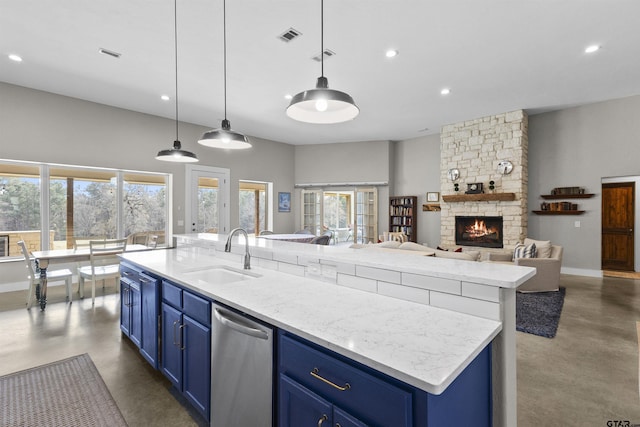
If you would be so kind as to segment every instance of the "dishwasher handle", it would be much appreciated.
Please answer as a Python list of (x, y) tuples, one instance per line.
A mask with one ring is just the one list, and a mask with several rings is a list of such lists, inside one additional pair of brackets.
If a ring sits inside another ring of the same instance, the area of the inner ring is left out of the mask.
[(216, 318), (221, 324), (230, 328), (240, 333), (251, 336), (256, 338), (268, 340), (269, 334), (261, 330), (249, 327), (235, 322), (231, 319), (225, 316), (219, 309), (215, 308), (214, 310), (214, 314)]

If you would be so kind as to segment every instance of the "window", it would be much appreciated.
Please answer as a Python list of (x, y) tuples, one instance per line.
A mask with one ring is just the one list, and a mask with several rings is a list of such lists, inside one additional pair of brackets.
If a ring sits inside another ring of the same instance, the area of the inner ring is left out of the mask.
[(240, 181), (239, 186), (239, 221), (240, 227), (244, 228), (249, 233), (253, 233), (257, 235), (263, 230), (267, 230), (267, 195), (268, 183), (248, 181)]
[[(0, 245), (8, 240), (9, 252), (0, 250), (0, 256), (21, 256), (17, 241), (24, 240), (29, 250), (73, 248), (81, 239), (85, 242), (93, 238), (106, 238), (129, 237), (129, 243), (146, 244), (151, 237), (155, 245), (164, 243), (168, 227), (167, 223), (169, 202), (169, 175), (147, 172), (120, 171), (111, 169), (39, 164), (23, 162), (0, 161), (0, 238)], [(45, 190), (45, 206), (40, 206), (41, 194)], [(41, 233), (41, 229), (50, 230), (45, 234)]]
[(348, 228), (353, 222), (353, 218), (351, 213), (352, 197), (353, 192), (324, 192), (324, 226), (329, 229), (335, 229)]
[(21, 251), (17, 244), (18, 240), (24, 240), (29, 250), (41, 250), (41, 244), (40, 229), (41, 225), (40, 186), (40, 169), (38, 165), (30, 164), (8, 164), (0, 161), (0, 256), (6, 257), (11, 256), (21, 256)]
[(89, 169), (52, 167), (49, 171), (49, 228), (54, 231), (51, 241), (54, 249), (73, 248), (77, 241), (101, 238), (117, 238), (117, 177), (115, 171), (105, 171)]

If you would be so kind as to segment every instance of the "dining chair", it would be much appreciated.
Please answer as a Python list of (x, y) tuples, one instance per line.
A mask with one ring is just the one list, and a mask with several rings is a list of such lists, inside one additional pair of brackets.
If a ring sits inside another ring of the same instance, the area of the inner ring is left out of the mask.
[(266, 235), (270, 235), (274, 234), (274, 232), (270, 230), (263, 230), (259, 232), (260, 237), (261, 236)]
[(127, 239), (109, 239), (105, 240), (90, 241), (90, 265), (78, 269), (78, 277), (80, 292), (80, 297), (84, 298), (84, 281), (89, 279), (92, 283), (92, 305), (95, 305), (95, 289), (97, 280), (102, 280), (103, 288), (106, 279), (116, 279), (116, 290), (119, 289), (120, 275), (120, 260), (118, 255), (126, 251)]
[[(31, 308), (35, 295), (35, 287), (40, 283), (40, 276), (36, 274), (33, 261), (30, 257), (29, 251), (27, 249), (25, 242), (21, 240), (17, 242), (21, 249), (25, 261), (25, 265), (28, 271), (29, 281), (30, 282), (26, 301), (27, 309)], [(70, 269), (50, 270), (47, 269), (47, 282), (60, 281), (65, 281), (67, 301), (72, 302), (72, 278), (73, 274)]]
[(323, 235), (315, 237), (308, 243), (314, 244), (323, 245), (329, 245), (331, 237), (330, 235)]

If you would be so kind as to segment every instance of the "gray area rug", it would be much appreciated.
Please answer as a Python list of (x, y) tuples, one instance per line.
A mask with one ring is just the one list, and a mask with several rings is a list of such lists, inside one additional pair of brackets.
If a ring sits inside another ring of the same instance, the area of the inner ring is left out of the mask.
[(566, 292), (566, 288), (560, 287), (559, 291), (553, 292), (516, 293), (516, 330), (544, 337), (551, 338), (555, 337), (559, 322)]
[(88, 353), (77, 356), (0, 377), (0, 426), (102, 426), (109, 427), (128, 426)]

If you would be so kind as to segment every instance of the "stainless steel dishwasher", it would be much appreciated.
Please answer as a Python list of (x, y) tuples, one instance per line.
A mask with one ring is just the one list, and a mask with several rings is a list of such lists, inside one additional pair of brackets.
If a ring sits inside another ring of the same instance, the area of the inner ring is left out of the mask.
[(214, 303), (212, 309), (211, 417), (211, 427), (272, 427), (273, 359), (273, 329), (219, 305)]

